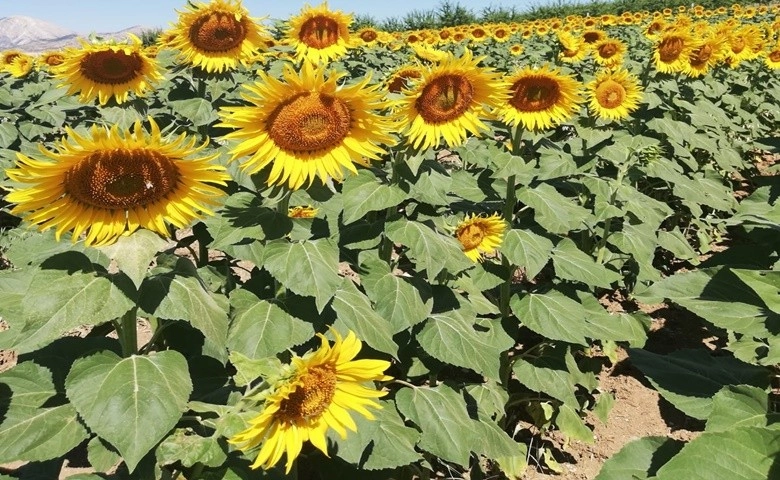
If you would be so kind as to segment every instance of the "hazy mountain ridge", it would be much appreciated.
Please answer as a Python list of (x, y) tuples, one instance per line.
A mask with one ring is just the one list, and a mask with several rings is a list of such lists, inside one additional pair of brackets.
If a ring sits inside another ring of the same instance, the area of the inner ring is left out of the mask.
[[(49, 50), (56, 50), (66, 47), (79, 45), (79, 38), (86, 39), (86, 35), (65, 29), (55, 24), (31, 17), (21, 16), (0, 17), (0, 51), (14, 49), (33, 54)], [(139, 36), (145, 28), (141, 26), (134, 26), (116, 32), (96, 33), (95, 35), (104, 39), (125, 39), (129, 33)]]

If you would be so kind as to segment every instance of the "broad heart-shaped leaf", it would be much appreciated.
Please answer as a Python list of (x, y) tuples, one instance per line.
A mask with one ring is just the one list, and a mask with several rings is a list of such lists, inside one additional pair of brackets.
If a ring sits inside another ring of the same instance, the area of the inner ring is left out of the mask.
[(89, 428), (116, 448), (121, 453), (131, 473), (145, 454), (149, 452), (176, 424), (185, 410), (192, 386), (185, 358), (178, 351), (168, 350), (148, 356), (134, 355), (124, 359), (111, 352), (101, 352), (78, 360), (74, 363), (65, 383), (67, 396)]
[(0, 419), (0, 453), (0, 464), (15, 461), (44, 461), (62, 456), (77, 446), (88, 437), (87, 432), (79, 421), (76, 411), (73, 406), (69, 404), (48, 408), (37, 408), (24, 405), (17, 406), (12, 404)]
[(140, 291), (140, 307), (147, 313), (163, 319), (187, 321), (204, 335), (208, 351), (219, 360), (226, 360), (227, 353), (225, 348), (228, 330), (228, 302), (224, 296), (208, 291), (197, 277), (176, 274), (176, 271), (145, 278)]
[[(19, 315), (17, 319), (9, 318), (11, 329), (2, 335), (11, 341), (0, 341), (0, 348), (13, 349), (20, 353), (33, 351), (81, 325), (98, 325), (120, 317), (133, 307), (134, 301), (129, 297), (135, 297), (136, 293), (131, 285), (122, 284), (120, 278), (101, 273), (79, 270), (71, 272), (51, 269), (37, 270), (25, 272), (32, 277), (28, 285), (23, 286), (24, 290), (13, 293), (19, 295)], [(69, 252), (61, 255), (71, 258), (84, 257), (81, 253)]]
[(572, 230), (579, 230), (584, 228), (588, 225), (591, 214), (588, 210), (577, 204), (557, 191), (554, 187), (548, 184), (541, 184), (535, 187), (522, 187), (517, 194), (517, 200), (533, 208), (535, 213), (534, 218), (538, 224), (551, 233), (564, 234)]
[(435, 278), (444, 268), (453, 275), (474, 265), (463, 252), (461, 245), (455, 238), (441, 235), (423, 223), (402, 219), (387, 224), (385, 230), (387, 237), (392, 241), (409, 247), (408, 255), (416, 264), (419, 271), (425, 269), (429, 279)]
[(501, 327), (500, 323), (476, 322), (476, 316), (472, 309), (466, 304), (457, 309), (442, 312), (431, 315), (418, 335), (417, 339), (421, 347), (432, 356), (443, 362), (470, 369), (493, 380), (500, 380), (500, 365), (501, 353), (514, 346), (514, 341)]
[(646, 303), (658, 303), (664, 299), (668, 299), (680, 305), (719, 327), (746, 335), (765, 338), (777, 335), (780, 331), (780, 315), (768, 309), (759, 295), (728, 268), (722, 267), (712, 267), (676, 274), (652, 285), (646, 289), (636, 292), (636, 299)]
[(416, 424), (421, 429), (421, 440), (417, 446), (448, 461), (454, 462), (462, 466), (468, 465), (471, 451), (494, 459), (503, 456), (511, 456), (519, 450), (518, 444), (514, 441), (493, 422), (476, 420), (469, 417), (464, 399), (455, 390), (444, 384), (432, 388), (424, 387), (402, 389), (397, 393), (396, 403), (402, 415)]
[(364, 217), (368, 212), (382, 210), (399, 204), (408, 197), (402, 189), (395, 185), (389, 185), (379, 182), (372, 171), (363, 169), (356, 175), (349, 176), (343, 183), (343, 224), (349, 224)]
[(587, 443), (594, 443), (594, 438), (592, 430), (588, 428), (584, 421), (574, 409), (574, 406), (567, 404), (563, 404), (558, 407), (558, 412), (555, 418), (555, 424), (563, 435), (569, 439), (578, 440)]
[(763, 271), (739, 269), (732, 269), (731, 271), (757, 294), (768, 308), (774, 312), (780, 315), (780, 271)]
[(348, 435), (346, 439), (334, 438), (339, 458), (366, 470), (393, 468), (413, 463), (421, 459), (421, 455), (415, 451), (415, 446), (420, 438), (420, 433), (416, 430), (405, 425), (398, 413), (392, 401), (380, 401), (381, 409), (369, 409), (375, 418), (371, 420), (359, 415), (354, 415), (357, 431)]
[(433, 304), (430, 291), (425, 292), (426, 299), (421, 298), (423, 293), (415, 285), (401, 277), (392, 273), (388, 265), (380, 260), (375, 259), (362, 264), (367, 273), (361, 275), (361, 280), (369, 299), (374, 303), (376, 314), (390, 322), (392, 332), (396, 333), (415, 325), (425, 320), (431, 312)]
[[(575, 393), (576, 388), (575, 381), (568, 369), (565, 359), (560, 353), (560, 348), (550, 352), (543, 352), (540, 356), (526, 360), (524, 357), (517, 357), (512, 367), (514, 375), (521, 384), (534, 391), (544, 393), (573, 407), (577, 407), (578, 403)], [(567, 351), (565, 355), (571, 355)]]
[(728, 385), (719, 391), (713, 398), (712, 410), (707, 420), (705, 431), (726, 431), (733, 428), (751, 426), (761, 427), (780, 423), (780, 413), (769, 413), (768, 396), (765, 390), (747, 385)]
[(765, 368), (751, 365), (729, 357), (713, 357), (707, 351), (697, 350), (679, 350), (666, 355), (661, 355), (638, 349), (629, 349), (629, 359), (648, 379), (664, 398), (684, 413), (695, 418), (706, 419), (712, 410), (713, 396), (725, 386), (746, 384), (765, 389), (769, 385)]
[(556, 290), (541, 294), (532, 293), (520, 297), (514, 295), (510, 301), (510, 305), (513, 312), (527, 328), (548, 338), (583, 345), (589, 345), (588, 339), (594, 339), (620, 341), (635, 341), (645, 335), (645, 329), (640, 319), (627, 315), (611, 315), (604, 310), (587, 308), (577, 301)]
[(209, 100), (202, 98), (190, 98), (182, 100), (171, 100), (167, 103), (175, 113), (191, 122), (196, 126), (207, 125), (217, 120), (218, 116), (214, 107)]
[(718, 479), (741, 480), (765, 480), (776, 477), (778, 461), (780, 457), (780, 430), (760, 427), (740, 427), (721, 432), (705, 432), (685, 445), (682, 450), (658, 470), (655, 479), (660, 480), (707, 480)]
[(657, 437), (646, 437), (635, 440), (625, 445), (619, 452), (615, 454), (604, 463), (598, 475), (594, 480), (626, 480), (630, 479), (643, 480), (654, 477), (659, 467), (665, 463), (680, 451), (684, 445), (684, 442), (665, 437), (655, 436)]
[(613, 283), (620, 281), (622, 277), (616, 272), (608, 269), (594, 260), (591, 256), (580, 250), (572, 240), (564, 237), (555, 247), (552, 252), (553, 265), (557, 276), (567, 280), (582, 282), (590, 286), (596, 286), (604, 288), (610, 288)]
[(266, 300), (262, 300), (246, 290), (238, 289), (231, 292), (230, 303), (234, 310), (233, 317), (229, 327), (227, 343), (228, 349), (232, 352), (238, 352), (252, 359), (268, 357), (309, 340), (314, 334), (314, 330), (311, 324), (303, 321), (289, 314), (276, 305)]
[(554, 246), (551, 240), (547, 238), (527, 230), (511, 229), (505, 236), (501, 250), (502, 254), (508, 258), (512, 264), (524, 268), (526, 276), (531, 280), (539, 273), (549, 260)]
[(321, 312), (340, 286), (342, 278), (338, 274), (338, 249), (332, 240), (325, 238), (315, 240), (293, 243), (283, 240), (269, 242), (265, 248), (263, 267), (280, 282), (286, 288), (299, 295), (314, 297), (319, 311)]
[(121, 236), (115, 244), (100, 248), (111, 259), (116, 261), (118, 268), (126, 274), (134, 283), (138, 287), (149, 269), (150, 262), (163, 247), (167, 242), (151, 230), (140, 229), (129, 236)]
[(381, 316), (373, 309), (369, 300), (349, 279), (344, 278), (340, 287), (336, 292), (332, 302), (332, 307), (338, 316), (333, 327), (345, 336), (347, 329), (355, 332), (358, 338), (362, 339), (372, 347), (377, 350), (396, 356), (398, 347), (392, 338), (392, 330), (390, 322)]
[(4, 372), (0, 373), (0, 411), (10, 405), (31, 407), (33, 408), (42, 406), (46, 400), (54, 396), (57, 392), (52, 379), (52, 371), (32, 361), (27, 361), (18, 364)]

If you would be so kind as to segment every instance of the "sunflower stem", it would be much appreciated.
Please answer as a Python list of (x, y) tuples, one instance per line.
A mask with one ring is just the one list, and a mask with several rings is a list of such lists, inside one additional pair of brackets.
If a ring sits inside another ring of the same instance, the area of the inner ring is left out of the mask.
[[(611, 233), (612, 216), (604, 220), (604, 226), (602, 236), (597, 245), (598, 250), (596, 262), (602, 264), (607, 251), (606, 245), (608, 237)], [(616, 177), (615, 184), (610, 196), (609, 204), (614, 206), (619, 189), (624, 177), (627, 173), (629, 156), (624, 164), (620, 166)]]
[[(507, 318), (510, 314), (509, 304), (511, 296), (511, 288), (514, 269), (506, 255), (502, 255), (502, 267), (506, 270), (507, 279), (501, 284), (499, 294), (499, 310), (502, 317)], [(517, 200), (516, 195), (516, 175), (510, 175), (507, 179), (505, 202), (502, 214), (508, 228), (512, 228), (514, 220), (514, 212)], [(522, 138), (523, 130), (522, 126), (518, 124), (512, 135), (512, 155), (520, 155), (522, 151)]]
[(136, 305), (122, 316), (117, 325), (117, 333), (124, 357), (129, 357), (137, 353), (137, 313), (138, 307)]

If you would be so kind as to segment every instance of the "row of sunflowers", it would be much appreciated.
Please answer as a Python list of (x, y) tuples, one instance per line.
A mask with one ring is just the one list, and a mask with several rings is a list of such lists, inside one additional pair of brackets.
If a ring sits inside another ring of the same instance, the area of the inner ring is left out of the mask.
[[(647, 295), (683, 262), (691, 266), (734, 226), (740, 210), (733, 193), (736, 175), (755, 169), (749, 156), (761, 138), (777, 134), (780, 55), (780, 6), (693, 8), (398, 32), (350, 28), (353, 15), (308, 4), (276, 33), (234, 0), (188, 3), (156, 43), (83, 41), (80, 46), (34, 56), (10, 50), (0, 56), (0, 156), (8, 212), (32, 228), (5, 231), (0, 246), (13, 267), (0, 271), (0, 348), (19, 352), (19, 364), (0, 375), (0, 386), (9, 385), (0, 434), (20, 440), (0, 446), (0, 461), (56, 461), (86, 442), (96, 472), (123, 470), (134, 477), (245, 478), (249, 469), (273, 469), (272, 475), (378, 478), (426, 476), (454, 469), (464, 474), (520, 476), (530, 463), (562, 472), (550, 432), (583, 442), (596, 441), (583, 418), (588, 410), (607, 412), (614, 399), (598, 387), (597, 373), (627, 346), (642, 353), (651, 319), (640, 311), (607, 312), (598, 302), (606, 295)], [(774, 349), (745, 346), (746, 339), (771, 346), (772, 329), (743, 331), (744, 324), (714, 323), (729, 332), (727, 346), (750, 388), (765, 389)], [(713, 408), (690, 408), (718, 393), (691, 393), (678, 408), (705, 421)], [(759, 188), (744, 203), (766, 216), (770, 194)], [(150, 339), (138, 340), (139, 320), (151, 330)], [(77, 326), (91, 333), (75, 338), (69, 335)], [(733, 439), (709, 435), (716, 447)], [(661, 360), (635, 353), (648, 366)], [(767, 315), (757, 303), (753, 320)], [(735, 386), (720, 378), (708, 385)]]

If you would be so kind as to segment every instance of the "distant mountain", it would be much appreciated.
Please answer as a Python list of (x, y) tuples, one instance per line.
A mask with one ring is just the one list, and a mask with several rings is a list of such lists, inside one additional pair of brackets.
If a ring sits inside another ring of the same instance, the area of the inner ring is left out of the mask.
[[(86, 36), (70, 31), (52, 23), (26, 16), (0, 17), (0, 51), (14, 49), (33, 54), (49, 50), (55, 50), (70, 46), (79, 46), (78, 38), (86, 38)], [(117, 32), (97, 33), (96, 35), (105, 39), (124, 39), (130, 33), (140, 36), (141, 32), (146, 28), (139, 26), (134, 26)]]

